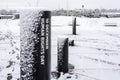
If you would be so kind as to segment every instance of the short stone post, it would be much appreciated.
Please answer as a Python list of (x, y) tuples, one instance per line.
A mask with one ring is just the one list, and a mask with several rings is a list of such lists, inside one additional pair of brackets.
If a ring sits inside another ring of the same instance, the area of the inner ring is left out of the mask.
[(76, 18), (73, 18), (73, 24), (72, 28), (73, 26), (72, 30), (72, 34), (75, 35), (76, 35)]
[(68, 44), (69, 46), (68, 39), (68, 38), (61, 37), (59, 38), (58, 39), (58, 46), (57, 44), (58, 52), (58, 63), (57, 68), (58, 72), (60, 72), (67, 73), (68, 71), (68, 46), (69, 48)]

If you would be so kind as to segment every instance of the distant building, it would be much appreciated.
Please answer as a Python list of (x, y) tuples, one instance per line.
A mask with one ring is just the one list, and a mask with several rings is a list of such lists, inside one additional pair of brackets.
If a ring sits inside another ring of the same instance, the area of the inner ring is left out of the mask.
[(0, 19), (19, 19), (20, 16), (19, 13), (15, 13), (12, 15), (0, 15)]
[(19, 19), (20, 18), (20, 14), (18, 13), (14, 13), (13, 16), (12, 20), (13, 19)]
[(12, 19), (13, 17), (13, 15), (0, 15), (0, 19)]

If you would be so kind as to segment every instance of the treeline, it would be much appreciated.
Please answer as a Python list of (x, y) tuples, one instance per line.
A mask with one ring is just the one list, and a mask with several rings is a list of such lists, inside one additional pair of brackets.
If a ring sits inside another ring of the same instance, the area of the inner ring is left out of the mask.
[(0, 15), (12, 15), (16, 13), (18, 13), (18, 11), (16, 10), (9, 10), (1, 9), (0, 11)]
[(105, 17), (109, 16), (106, 14), (106, 15), (103, 13), (118, 13), (116, 12), (120, 13), (120, 9), (108, 9), (110, 10), (104, 9), (83, 9), (69, 10), (69, 11), (62, 9), (58, 10), (53, 10), (52, 12), (52, 16), (64, 16), (68, 15), (69, 16), (75, 16), (82, 17), (80, 16), (91, 17), (98, 17), (105, 16), (103, 17), (107, 16)]
[[(110, 15), (112, 14), (106, 14), (109, 13), (120, 13), (120, 9), (82, 9), (68, 10), (69, 11), (62, 9), (58, 9), (60, 10), (54, 10), (50, 12), (52, 12), (52, 16), (75, 16), (82, 17), (80, 16), (91, 17), (89, 18), (96, 17), (94, 18), (98, 17), (96, 18), (103, 17), (120, 17), (120, 14), (118, 14), (112, 15), (114, 14)], [(0, 15), (13, 15), (17, 13), (17, 16), (20, 16), (18, 14), (20, 13), (16, 10), (9, 10), (1, 9), (0, 11)]]

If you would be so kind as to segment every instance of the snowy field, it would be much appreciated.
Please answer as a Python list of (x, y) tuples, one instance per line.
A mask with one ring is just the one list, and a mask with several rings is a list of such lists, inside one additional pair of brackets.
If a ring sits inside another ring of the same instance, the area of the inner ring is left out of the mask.
[[(57, 16), (53, 16), (52, 19), (52, 52), (51, 50), (52, 55), (52, 59), (51, 61), (52, 63), (51, 68), (52, 66), (52, 71), (56, 71), (57, 61), (57, 38), (60, 36), (66, 36), (71, 40), (75, 40), (75, 46), (71, 47), (69, 47), (69, 63), (73, 65), (74, 65), (75, 69), (71, 72), (74, 74), (66, 74), (61, 76), (59, 80), (120, 80), (120, 32), (120, 18), (77, 18), (77, 24), (80, 26), (77, 26), (77, 35), (72, 35), (72, 26), (70, 26), (72, 22), (73, 17)], [(20, 76), (20, 64), (19, 60), (20, 50), (20, 39), (19, 20), (0, 20), (0, 56), (0, 80), (5, 80), (10, 77), (11, 74), (13, 76), (12, 80), (18, 80)], [(104, 26), (105, 23), (117, 24), (117, 26)], [(68, 77), (70, 78), (66, 79), (66, 76)]]

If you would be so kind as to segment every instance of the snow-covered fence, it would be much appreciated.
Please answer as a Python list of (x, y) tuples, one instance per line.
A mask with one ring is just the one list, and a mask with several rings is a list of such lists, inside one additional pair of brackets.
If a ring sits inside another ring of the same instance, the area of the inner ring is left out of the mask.
[(20, 15), (20, 31), (21, 29), (20, 36), (21, 52), (20, 51), (21, 57), (21, 80), (50, 80), (50, 62), (51, 42), (50, 43), (51, 37), (51, 12), (49, 11), (32, 10), (31, 10), (23, 10)]
[(72, 34), (75, 35), (76, 35), (76, 18), (73, 18), (73, 25)]
[(69, 46), (68, 40), (69, 42), (68, 38), (63, 37), (59, 37), (58, 40), (58, 46), (57, 44), (58, 52), (58, 63), (57, 68), (58, 72), (60, 72), (67, 73), (68, 71), (68, 44)]

